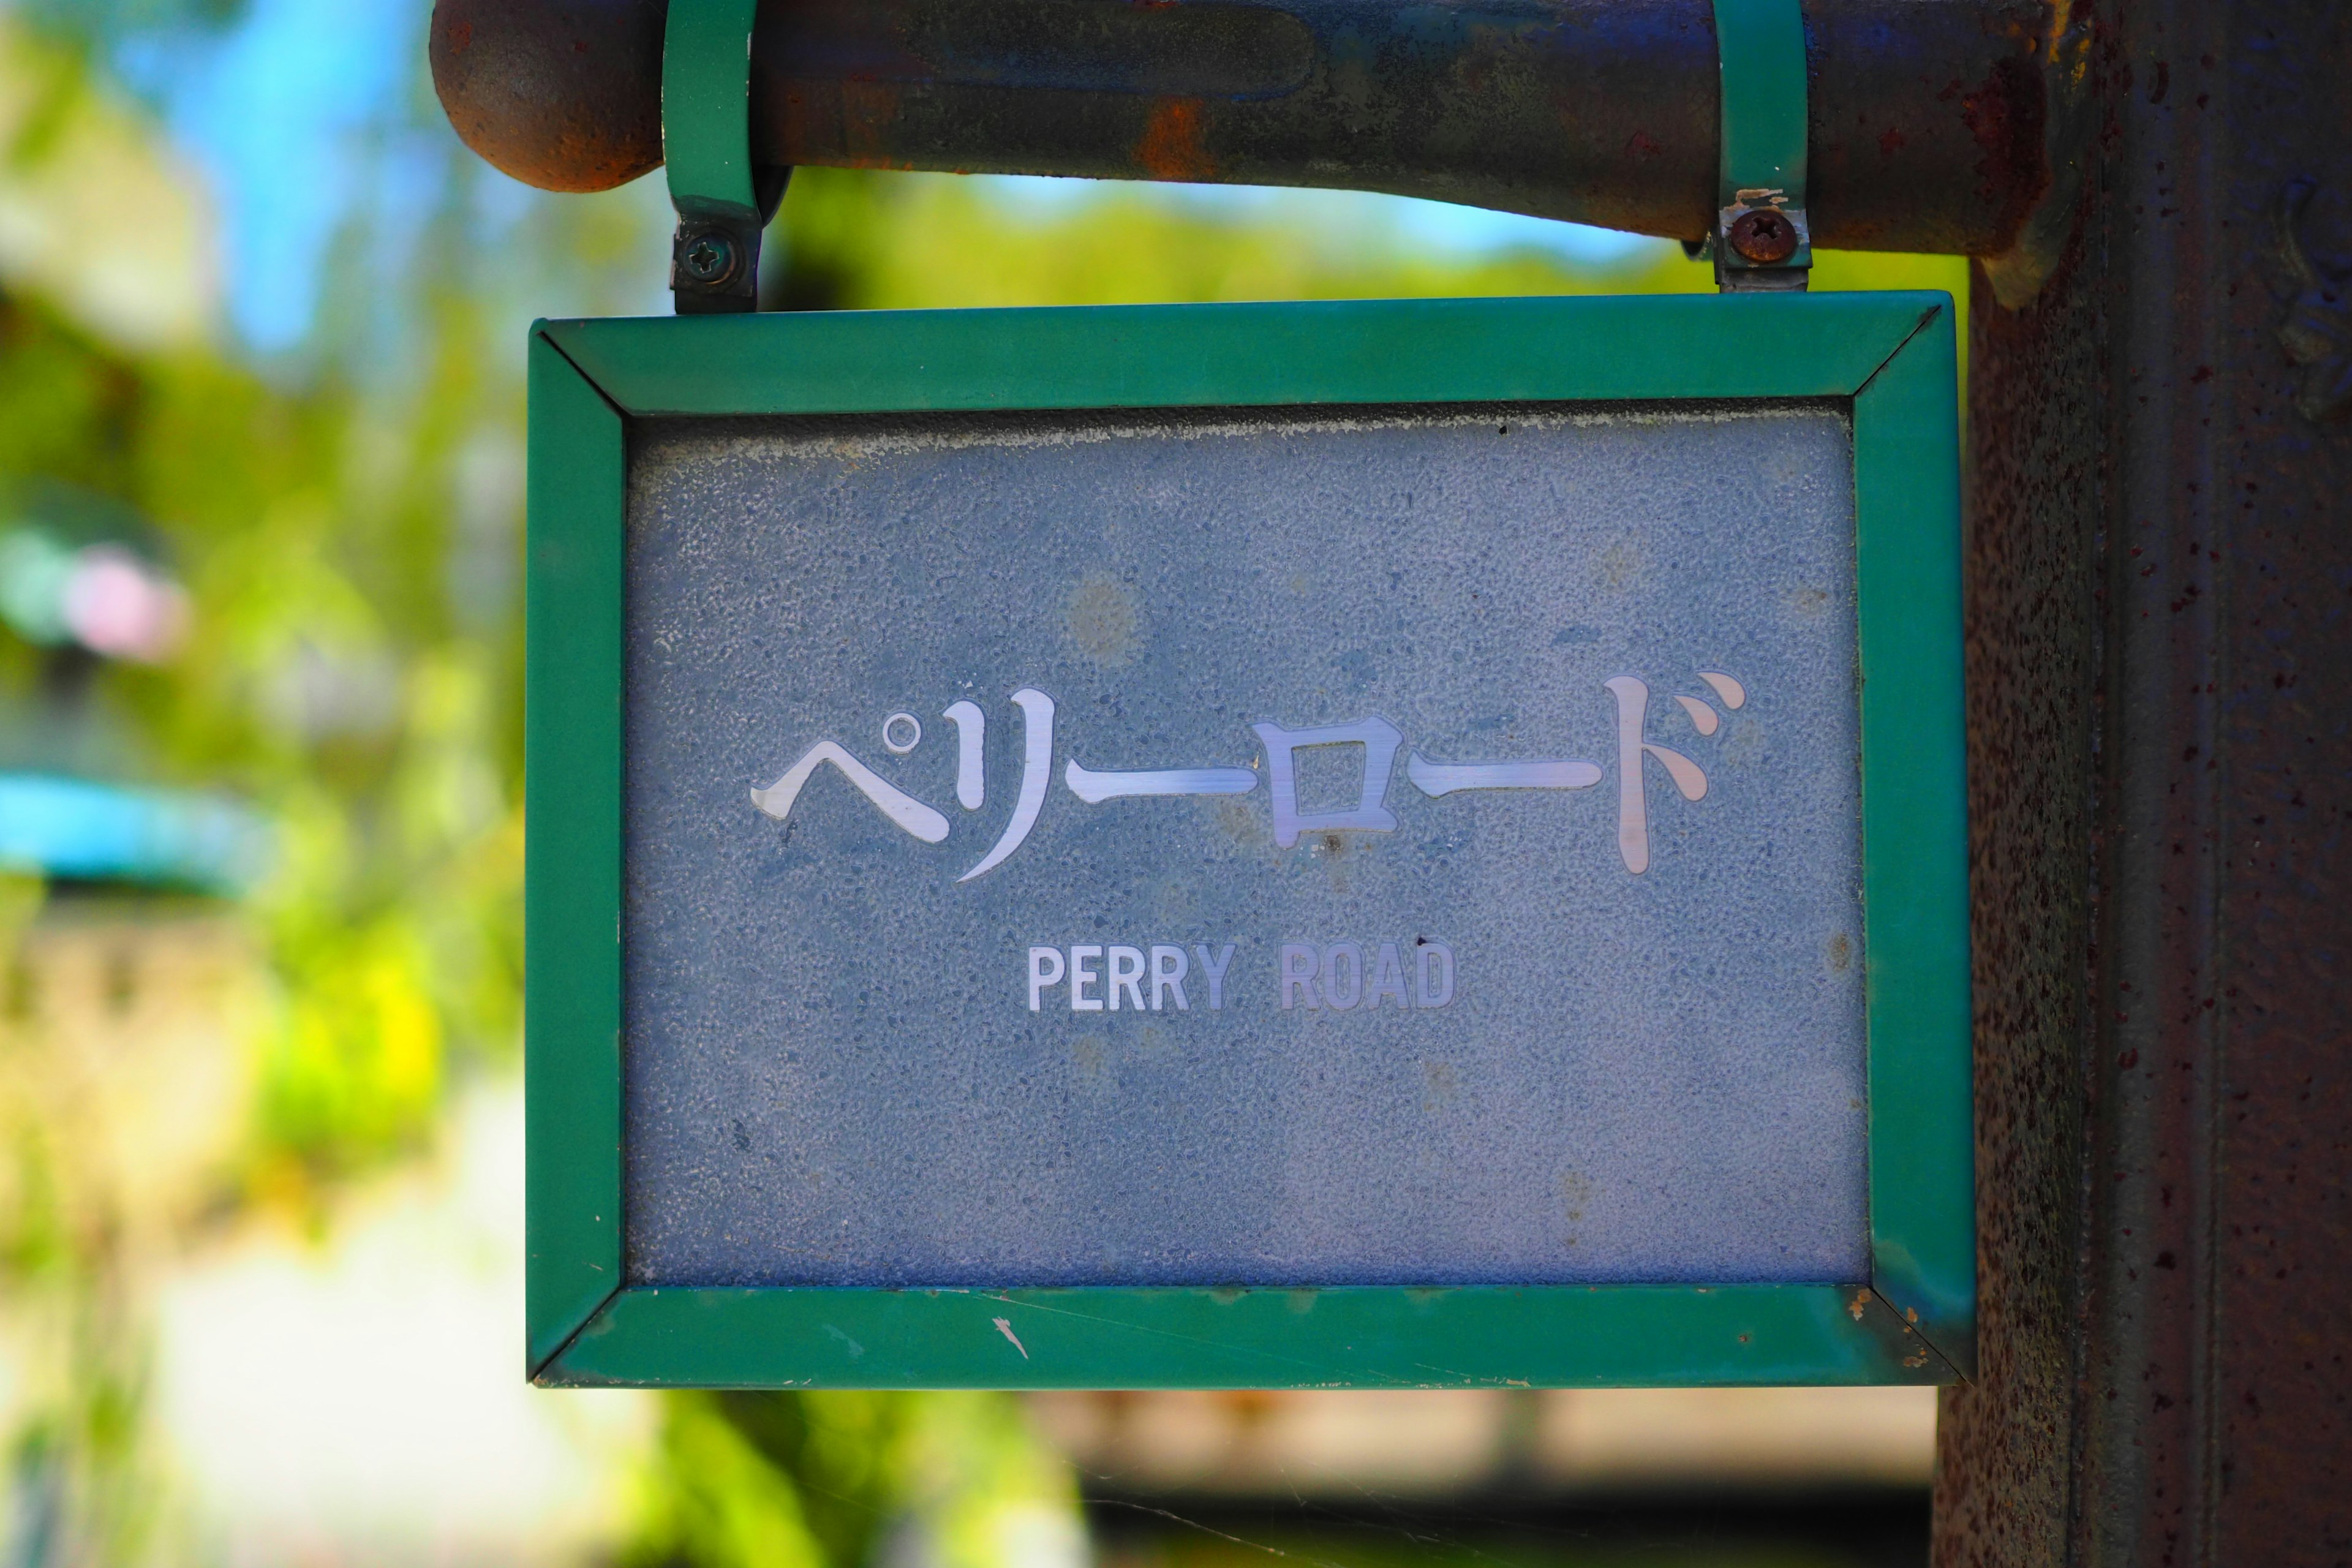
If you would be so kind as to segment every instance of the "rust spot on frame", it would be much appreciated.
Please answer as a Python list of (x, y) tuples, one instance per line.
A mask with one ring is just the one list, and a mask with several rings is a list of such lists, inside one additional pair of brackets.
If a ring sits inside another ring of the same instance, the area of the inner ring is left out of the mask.
[(1202, 142), (1202, 100), (1198, 98), (1171, 98), (1160, 100), (1135, 150), (1136, 162), (1155, 180), (1187, 182), (1211, 181), (1216, 171)]
[(844, 81), (840, 88), (842, 142), (849, 161), (856, 167), (891, 167), (902, 161), (893, 156), (893, 134), (900, 103), (902, 89), (895, 83)]

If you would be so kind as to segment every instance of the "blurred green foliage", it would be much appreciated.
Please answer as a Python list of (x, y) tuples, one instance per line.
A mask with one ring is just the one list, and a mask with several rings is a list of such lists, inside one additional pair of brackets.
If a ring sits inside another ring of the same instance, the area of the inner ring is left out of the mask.
[(1665, 245), (1612, 268), (1574, 268), (1540, 250), (1446, 254), (1413, 242), (1378, 205), (1335, 193), (1302, 193), (1286, 203), (1219, 202), (1115, 183), (1079, 184), (1076, 198), (1027, 206), (1007, 203), (971, 179), (811, 168), (795, 173), (776, 230), (786, 265), (767, 302), (786, 309), (864, 309), (1689, 290), (1708, 287), (1706, 268)]
[[(1052, 203), (1009, 203), (982, 183), (953, 176), (819, 169), (796, 171), (771, 240), (785, 264), (764, 282), (766, 309), (880, 309), (1270, 300), (1712, 291), (1712, 270), (1669, 242), (1647, 243), (1612, 263), (1577, 264), (1547, 248), (1439, 249), (1398, 226), (1391, 207), (1341, 193), (1303, 192), (1273, 200), (1223, 202), (1125, 184), (1069, 182), (1082, 195)], [(1811, 282), (1817, 290), (1943, 289), (1965, 303), (1969, 264), (1961, 258), (1824, 250), (1818, 258)]]
[(795, 1568), (911, 1561), (949, 1568), (1038, 1568), (1083, 1561), (1074, 1483), (1067, 1468), (1034, 1440), (1017, 1405), (1001, 1395), (940, 1393), (829, 1392), (803, 1394), (693, 1393), (672, 1394), (627, 1563), (646, 1568), (714, 1568), (738, 1564)]
[(373, 400), (331, 382), (287, 392), (208, 353), (126, 355), (23, 297), (0, 298), (0, 500), (60, 483), (118, 502), (147, 521), (155, 546), (184, 578), (197, 607), (191, 641), (169, 665), (152, 669), (12, 641), (0, 658), (0, 690), (26, 732), (11, 738), (17, 764), (66, 763), (234, 793), (278, 826), (278, 858), (252, 903), (281, 992), (268, 1038), (256, 1141), (236, 1184), (247, 1194), (314, 1203), (319, 1183), (418, 1142), (430, 1128), (450, 1060), (511, 1058), (517, 1040), (519, 818), (516, 802), (519, 626), (511, 588), (479, 615), (454, 608), (450, 579), (470, 512), (498, 507), (498, 574), (511, 583), (515, 495), (467, 495), (462, 453), (488, 438), (513, 444), (520, 421), (512, 389), (482, 374), (479, 337), (451, 322), (427, 377), (398, 396)]

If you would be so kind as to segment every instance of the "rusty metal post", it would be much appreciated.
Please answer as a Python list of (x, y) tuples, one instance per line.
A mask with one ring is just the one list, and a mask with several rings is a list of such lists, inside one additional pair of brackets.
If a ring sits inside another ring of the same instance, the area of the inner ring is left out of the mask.
[(2352, 12), (2320, 0), (2132, 0), (2075, 6), (2064, 51), (2081, 65), (2074, 133), (2085, 162), (2080, 199), (2041, 236), (2052, 277), (2030, 297), (2000, 266), (1979, 274), (1972, 317), (1971, 696), (1977, 903), (1983, 1376), (1946, 1395), (1936, 1505), (1939, 1564), (2341, 1564), (2352, 1557), (2352, 1384), (2340, 1326), (2352, 1312), (2352, 1045), (2338, 986), (2352, 963), (2352, 725), (2343, 696), (2352, 659), (2352, 316), (2347, 310), (2352, 216)]
[[(1088, 0), (761, 0), (752, 40), (751, 134), (755, 163), (1376, 189), (1697, 240), (1716, 215), (1719, 78), (1711, 0), (1551, 0), (1533, 7), (1431, 6), (1403, 0), (1229, 0), (1202, 4)], [(1807, 0), (1811, 225), (1815, 242), (1849, 247), (1990, 255), (2009, 249), (2052, 181), (2045, 139), (2047, 0)], [(664, 0), (436, 0), (429, 46), (436, 88), (453, 125), (476, 153), (519, 179), (551, 190), (607, 189), (659, 165)]]

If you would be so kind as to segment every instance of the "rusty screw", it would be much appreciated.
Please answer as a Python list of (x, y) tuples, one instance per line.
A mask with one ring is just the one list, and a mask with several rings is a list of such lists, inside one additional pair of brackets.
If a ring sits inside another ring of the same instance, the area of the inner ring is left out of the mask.
[(731, 278), (736, 268), (736, 247), (725, 234), (707, 230), (688, 240), (679, 252), (680, 265), (688, 278), (697, 284), (708, 287), (722, 284)]
[(1770, 208), (1757, 208), (1745, 213), (1731, 225), (1728, 242), (1735, 252), (1751, 264), (1768, 266), (1783, 262), (1794, 253), (1798, 243), (1795, 224), (1782, 212)]

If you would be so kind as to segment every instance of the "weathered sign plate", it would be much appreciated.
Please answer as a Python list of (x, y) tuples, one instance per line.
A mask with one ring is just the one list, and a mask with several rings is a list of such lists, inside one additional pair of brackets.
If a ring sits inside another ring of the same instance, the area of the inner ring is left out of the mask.
[(879, 314), (546, 323), (533, 336), (530, 766), (531, 1371), (549, 1383), (1041, 1386), (1937, 1381), (1972, 1361), (1968, 1003), (1952, 322), (1940, 294)]

